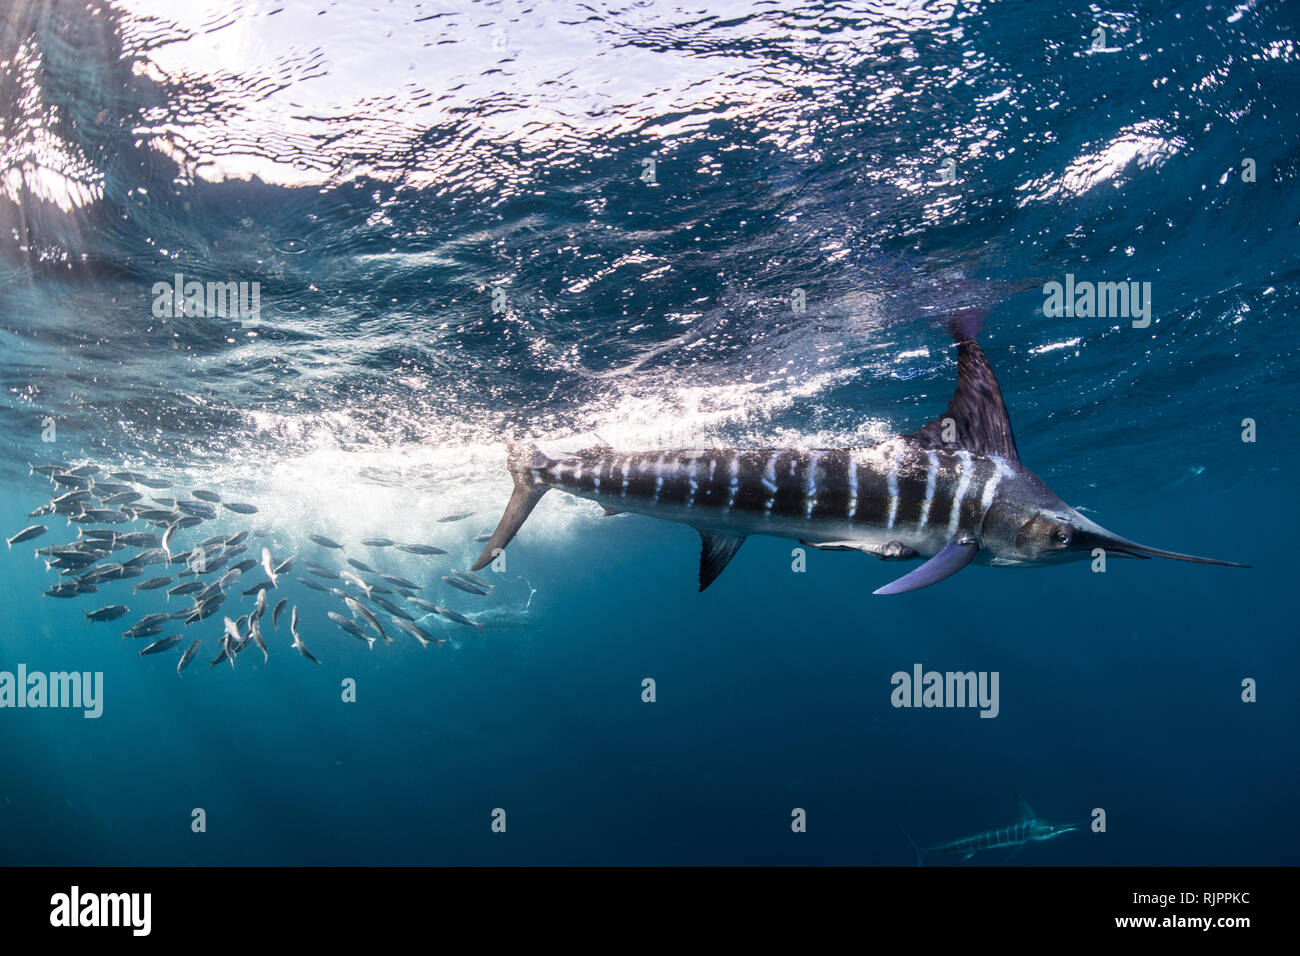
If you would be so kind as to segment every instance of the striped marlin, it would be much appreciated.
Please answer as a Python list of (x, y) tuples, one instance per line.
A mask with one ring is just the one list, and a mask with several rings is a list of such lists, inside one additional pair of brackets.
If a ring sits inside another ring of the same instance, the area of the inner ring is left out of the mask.
[(749, 534), (786, 537), (822, 550), (865, 552), (885, 560), (928, 559), (924, 564), (873, 593), (894, 594), (933, 585), (973, 562), (997, 566), (1038, 566), (1091, 558), (1095, 548), (1130, 558), (1162, 557), (1182, 561), (1238, 567), (1248, 566), (1152, 548), (1112, 534), (1069, 506), (1020, 462), (1007, 411), (990, 363), (972, 336), (953, 325), (958, 352), (957, 388), (944, 413), (917, 431), (869, 447), (826, 449), (685, 450), (618, 452), (603, 446), (552, 460), (532, 446), (509, 445), (508, 465), (515, 487), (503, 517), (472, 569), (481, 570), (509, 543), (543, 495), (553, 487), (600, 503), (609, 514), (632, 512), (695, 526), (703, 540), (698, 581), (701, 592), (718, 577)]
[(922, 866), (927, 855), (961, 855), (963, 862), (979, 851), (1004, 847), (1022, 847), (1035, 842), (1042, 842), (1082, 828), (1083, 823), (1056, 825), (1039, 820), (1033, 810), (1024, 799), (1019, 798), (1020, 814), (1018, 821), (1013, 825), (968, 836), (927, 848), (922, 848), (908, 835), (917, 853), (917, 865)]

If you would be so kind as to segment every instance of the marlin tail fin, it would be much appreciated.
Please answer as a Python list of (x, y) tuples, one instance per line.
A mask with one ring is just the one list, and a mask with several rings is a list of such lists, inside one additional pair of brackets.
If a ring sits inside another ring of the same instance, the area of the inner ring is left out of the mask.
[(925, 851), (921, 848), (904, 828), (900, 826), (900, 830), (907, 838), (912, 845), (917, 855), (917, 866), (922, 868)]
[(513, 538), (536, 505), (550, 487), (536, 481), (530, 469), (544, 467), (550, 463), (549, 459), (531, 444), (525, 445), (512, 444), (507, 446), (508, 455), (507, 466), (514, 480), (514, 489), (505, 511), (496, 529), (470, 570), (477, 571), (487, 566), (493, 559)]

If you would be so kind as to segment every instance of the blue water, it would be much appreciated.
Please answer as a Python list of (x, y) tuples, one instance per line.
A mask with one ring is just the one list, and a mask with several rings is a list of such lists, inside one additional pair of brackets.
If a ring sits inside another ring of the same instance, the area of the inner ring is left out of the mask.
[[(199, 12), (142, 1), (10, 3), (0, 15), (0, 219), (0, 525), (7, 536), (38, 519), (52, 531), (0, 555), (0, 670), (103, 672), (103, 713), (0, 708), (0, 864), (914, 864), (904, 830), (928, 845), (1014, 822), (1019, 794), (1055, 823), (1106, 813), (1107, 828), (964, 864), (1293, 864), (1300, 860), (1297, 650), (1292, 608), (1300, 290), (1297, 17), (1288, 3), (1117, 5), (1064, 4), (675, 5), (230, 3)], [(557, 452), (603, 439), (618, 448), (859, 446), (914, 429), (943, 410), (956, 376), (944, 318), (962, 308), (984, 314), (982, 341), (1003, 386), (1023, 462), (1094, 520), (1143, 543), (1253, 564), (1251, 571), (1155, 561), (1018, 570), (972, 567), (932, 589), (888, 599), (870, 593), (909, 566), (815, 551), (795, 574), (789, 541), (755, 536), (708, 592), (698, 594), (695, 532), (550, 494), (513, 544), (487, 598), (447, 588), (440, 576), (471, 563), (509, 496), (504, 441), (528, 437)], [(41, 596), (55, 579), (31, 552), (76, 534), (60, 517), (26, 518), (52, 491), (27, 463), (95, 464), (157, 477), (259, 506), (253, 517), (225, 513), (216, 529), (300, 562), (271, 595), (298, 604), (315, 667), (268, 627), (269, 663), (254, 649), (214, 668), (223, 617), (250, 609), (238, 591), (219, 614), (184, 631), (205, 644), (181, 678), (174, 652), (142, 658), (122, 627), (177, 600), (130, 590), (163, 567), (67, 601)], [(341, 540), (349, 555), (426, 585), (423, 594), (482, 622), (480, 630), (425, 620), (448, 644), (424, 649), (405, 636), (369, 651), (325, 618), (339, 601), (296, 584), (304, 560), (339, 563), (308, 534)], [(1001, 713), (891, 707), (892, 673), (924, 668), (999, 672)], [(1153, 320), (1044, 317), (1042, 285), (1065, 278), (1152, 283)], [(201, 281), (259, 283), (257, 317), (155, 316), (155, 284), (179, 274)], [(380, 553), (357, 544), (366, 535), (438, 544), (446, 557)], [(86, 625), (80, 612), (118, 601), (132, 608), (121, 622)]]

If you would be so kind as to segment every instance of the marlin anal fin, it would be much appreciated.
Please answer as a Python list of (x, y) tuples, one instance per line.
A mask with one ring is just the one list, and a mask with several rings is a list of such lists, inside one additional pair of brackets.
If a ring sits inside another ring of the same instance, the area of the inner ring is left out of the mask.
[(959, 341), (958, 356), (958, 380), (956, 390), (942, 416), (929, 422), (911, 437), (924, 448), (963, 449), (979, 455), (997, 455), (1014, 462), (1019, 461), (1008, 413), (996, 378), (984, 352), (971, 338)]
[(918, 589), (932, 585), (956, 573), (970, 563), (979, 548), (976, 542), (950, 542), (940, 552), (925, 563), (902, 577), (874, 591), (878, 595), (896, 594)]
[(514, 481), (514, 490), (499, 524), (477, 560), (470, 568), (474, 571), (480, 570), (489, 564), (500, 550), (506, 547), (550, 486), (537, 482), (531, 469), (545, 467), (550, 460), (533, 446), (508, 446), (508, 466)]
[(745, 536), (701, 529), (697, 529), (701, 537), (702, 543), (699, 574), (700, 585), (698, 590), (704, 591), (723, 571), (745, 540)]
[(618, 516), (623, 514), (626, 512), (602, 504), (601, 506), (604, 516)]

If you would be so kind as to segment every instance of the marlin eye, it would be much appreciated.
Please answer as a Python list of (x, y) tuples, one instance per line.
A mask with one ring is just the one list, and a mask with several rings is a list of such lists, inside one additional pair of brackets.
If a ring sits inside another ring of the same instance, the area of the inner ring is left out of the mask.
[(1068, 545), (1071, 540), (1071, 535), (1069, 529), (1065, 528), (1061, 528), (1056, 531), (1055, 536), (1056, 541), (1061, 545)]

